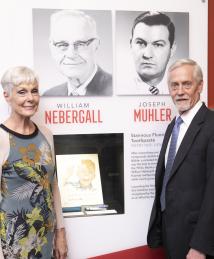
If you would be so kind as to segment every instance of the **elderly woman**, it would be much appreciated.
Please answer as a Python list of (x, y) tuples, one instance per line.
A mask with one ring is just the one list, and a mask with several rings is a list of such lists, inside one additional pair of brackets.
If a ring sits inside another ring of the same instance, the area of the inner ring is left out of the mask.
[(30, 119), (37, 111), (40, 99), (38, 85), (38, 80), (34, 72), (30, 69), (26, 67), (13, 67), (4, 74), (1, 81), (4, 96), (11, 109), (11, 113), (8, 119), (4, 123), (0, 124), (0, 157), (1, 191), (0, 214), (0, 258), (15, 259), (19, 259), (39, 258), (48, 259), (52, 258), (54, 249), (54, 258), (61, 259), (66, 258), (67, 251), (67, 247), (63, 222), (60, 197), (55, 171), (53, 141), (52, 136), (48, 129), (37, 125)]

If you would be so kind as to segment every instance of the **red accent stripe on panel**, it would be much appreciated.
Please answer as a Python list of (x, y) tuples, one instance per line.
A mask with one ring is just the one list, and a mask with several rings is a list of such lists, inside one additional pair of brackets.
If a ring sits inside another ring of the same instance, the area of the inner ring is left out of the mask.
[(90, 259), (164, 259), (166, 258), (164, 253), (163, 249), (157, 248), (159, 249), (151, 249), (146, 246), (141, 246), (143, 247), (139, 247), (125, 250), (113, 253), (107, 254), (89, 258)]

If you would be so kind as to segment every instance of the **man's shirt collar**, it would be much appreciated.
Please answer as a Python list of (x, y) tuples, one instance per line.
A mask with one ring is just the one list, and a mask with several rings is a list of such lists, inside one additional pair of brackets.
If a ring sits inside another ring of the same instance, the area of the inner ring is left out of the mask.
[(87, 87), (94, 77), (98, 69), (98, 65), (97, 67), (96, 63), (93, 71), (89, 78), (82, 84), (79, 86), (77, 87), (73, 86), (68, 80), (68, 95), (81, 96), (82, 96), (86, 95)]

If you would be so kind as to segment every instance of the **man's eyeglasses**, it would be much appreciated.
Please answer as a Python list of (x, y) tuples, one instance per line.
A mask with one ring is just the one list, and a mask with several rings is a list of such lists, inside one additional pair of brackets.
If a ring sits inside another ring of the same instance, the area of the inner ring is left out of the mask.
[(192, 88), (193, 83), (190, 81), (186, 81), (181, 84), (179, 84), (175, 82), (170, 83), (169, 87), (170, 87), (171, 90), (176, 91), (180, 89), (180, 87), (181, 87), (186, 90), (188, 90)]
[(54, 42), (53, 40), (53, 44), (58, 51), (63, 52), (67, 51), (72, 44), (74, 51), (79, 52), (81, 52), (87, 50), (89, 45), (97, 38), (92, 38), (86, 41), (75, 41), (74, 43), (70, 43), (65, 41)]

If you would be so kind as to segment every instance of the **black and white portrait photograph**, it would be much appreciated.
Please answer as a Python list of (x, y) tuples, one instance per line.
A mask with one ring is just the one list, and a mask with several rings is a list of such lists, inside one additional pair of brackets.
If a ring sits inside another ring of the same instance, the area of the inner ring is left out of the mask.
[(116, 70), (116, 91), (118, 95), (168, 95), (167, 76), (166, 72), (170, 64), (178, 58), (187, 58), (189, 55), (189, 13), (166, 12), (168, 13), (145, 11), (117, 11), (116, 14)]
[(41, 95), (46, 97), (55, 96), (112, 96), (112, 22), (110, 11), (82, 10), (73, 10), (33, 9), (33, 34), (34, 56), (34, 66), (40, 77)]

